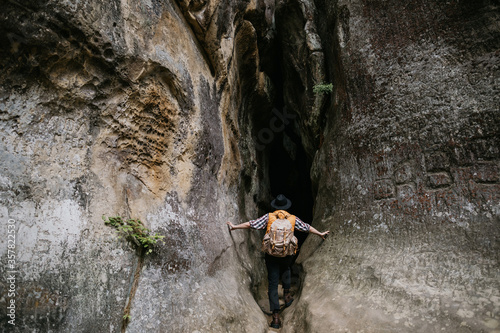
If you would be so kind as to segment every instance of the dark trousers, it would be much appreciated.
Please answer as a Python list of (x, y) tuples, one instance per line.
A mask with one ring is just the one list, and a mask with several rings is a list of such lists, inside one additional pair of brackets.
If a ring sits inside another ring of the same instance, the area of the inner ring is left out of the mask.
[(268, 273), (268, 292), (270, 305), (270, 309), (272, 312), (280, 310), (278, 291), (278, 286), (280, 277), (282, 276), (282, 281), (283, 289), (290, 289), (291, 283), (291, 275), (290, 266), (292, 262), (293, 256), (289, 256), (281, 258), (272, 256), (267, 254), (265, 256), (265, 260)]

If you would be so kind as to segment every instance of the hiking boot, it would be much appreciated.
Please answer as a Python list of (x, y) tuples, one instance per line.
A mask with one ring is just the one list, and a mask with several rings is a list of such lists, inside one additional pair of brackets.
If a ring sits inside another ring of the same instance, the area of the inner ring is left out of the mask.
[(291, 293), (289, 289), (285, 289), (284, 292), (285, 307), (289, 307), (292, 303), (294, 299), (291, 295)]
[(279, 312), (274, 312), (272, 316), (272, 320), (270, 324), (270, 327), (277, 329), (279, 329), (281, 325), (280, 317), (279, 316)]

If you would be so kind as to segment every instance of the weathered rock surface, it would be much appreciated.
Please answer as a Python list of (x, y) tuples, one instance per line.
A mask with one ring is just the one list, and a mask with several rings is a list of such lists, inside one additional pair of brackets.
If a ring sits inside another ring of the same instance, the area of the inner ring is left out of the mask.
[[(17, 221), (17, 315), (14, 331), (121, 332), (125, 309), (130, 308), (131, 320), (126, 330), (130, 332), (156, 331), (265, 331), (265, 318), (251, 294), (252, 284), (259, 284), (262, 268), (252, 268), (253, 259), (249, 258), (245, 233), (229, 236), (225, 220), (248, 220), (247, 213), (255, 214), (255, 205), (251, 199), (243, 210), (238, 203), (253, 198), (256, 177), (250, 179), (245, 195), (240, 195), (240, 174), (247, 165), (240, 156), (238, 113), (245, 110), (242, 95), (266, 103), (267, 89), (264, 76), (255, 69), (258, 61), (254, 28), (242, 18), (248, 3), (203, 2), (190, 7), (170, 1), (101, 1), (5, 2), (1, 4), (1, 147), (1, 221), (5, 229), (9, 218)], [(141, 263), (130, 245), (116, 237), (114, 230), (103, 225), (102, 214), (140, 218), (155, 232), (166, 236), (165, 242)], [(2, 279), (1, 308), (8, 302), (6, 282)], [(1, 257), (6, 259), (7, 241), (2, 238)], [(12, 329), (2, 311), (2, 327)], [(200, 25), (195, 29), (192, 24), (194, 16)], [(1, 274), (5, 276), (8, 268), (2, 265)]]
[[(308, 238), (301, 251), (302, 287), (292, 307), (284, 311), (284, 332), (500, 332), (500, 109), (500, 35), (498, 3), (486, 1), (385, 1), (379, 0), (135, 1), (44, 1), (11, 1), (0, 3), (0, 221), (5, 231), (10, 218), (16, 224), (16, 332), (100, 332), (267, 332), (266, 318), (255, 301), (266, 297), (265, 272), (259, 250), (259, 232), (227, 232), (225, 220), (240, 222), (264, 214), (275, 191), (290, 191), (300, 217), (308, 216), (314, 195), (314, 226), (333, 231), (325, 242)], [(102, 214), (141, 218), (152, 231), (165, 235), (165, 242), (141, 262), (131, 245), (117, 237), (101, 220)], [(314, 94), (314, 84), (333, 82), (333, 94)], [(0, 281), (0, 308), (6, 308), (8, 283)], [(7, 238), (0, 240), (0, 257), (7, 258)], [(131, 320), (125, 328), (122, 316), (130, 309)], [(1, 328), (12, 329), (2, 311)], [(10, 268), (2, 264), (0, 274), (4, 277)]]
[(286, 332), (499, 332), (500, 328), (500, 216), (499, 150), (500, 144), (500, 33), (498, 4), (485, 1), (471, 2), (399, 1), (316, 1), (315, 20), (326, 60), (327, 76), (335, 86), (326, 112), (327, 124), (321, 129), (324, 140), (315, 158), (311, 174), (317, 191), (314, 219), (318, 229), (330, 228), (334, 234), (320, 246), (317, 240), (309, 239), (301, 250), (305, 276), (300, 299), (287, 315)]

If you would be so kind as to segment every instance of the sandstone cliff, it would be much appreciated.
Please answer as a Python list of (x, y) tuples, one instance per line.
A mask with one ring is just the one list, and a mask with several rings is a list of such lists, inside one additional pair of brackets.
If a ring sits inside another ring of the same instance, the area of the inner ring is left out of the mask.
[[(5, 231), (10, 220), (16, 224), (16, 327), (9, 326), (2, 310), (2, 328), (13, 331), (62, 332), (266, 332), (268, 322), (255, 300), (265, 297), (265, 271), (259, 249), (260, 232), (229, 233), (224, 221), (243, 222), (267, 212), (269, 199), (283, 191), (295, 201), (294, 212), (320, 229), (331, 229), (332, 235), (325, 242), (309, 237), (299, 255), (300, 288), (293, 306), (283, 312), (285, 332), (500, 332), (500, 151), (500, 35), (498, 3), (491, 1), (451, 1), (413, 0), (405, 2), (374, 0), (145, 1), (52, 0), (48, 1), (8, 1), (0, 3), (0, 127), (0, 221)], [(166, 237), (150, 256), (141, 256), (102, 221), (102, 214), (140, 218), (152, 230)], [(5, 309), (9, 301), (7, 281), (1, 280), (0, 308)], [(331, 94), (313, 93), (315, 84), (334, 83)], [(7, 238), (0, 240), (0, 256), (7, 258)], [(0, 274), (5, 277), (10, 268), (2, 264)]]

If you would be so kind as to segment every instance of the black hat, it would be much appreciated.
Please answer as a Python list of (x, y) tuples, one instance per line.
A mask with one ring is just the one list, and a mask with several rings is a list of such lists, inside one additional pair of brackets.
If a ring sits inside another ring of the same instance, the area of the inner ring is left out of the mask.
[(286, 198), (283, 194), (279, 194), (271, 203), (271, 206), (276, 209), (279, 210), (285, 210), (291, 207), (292, 204), (290, 200)]

